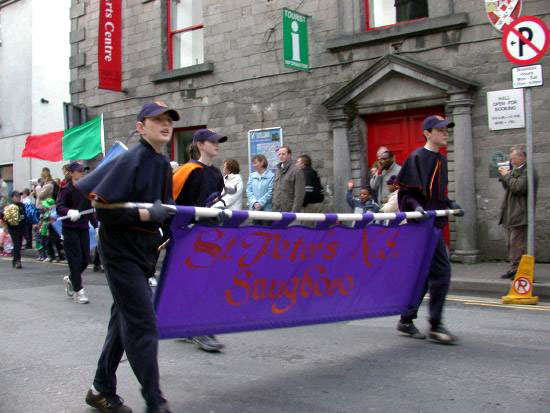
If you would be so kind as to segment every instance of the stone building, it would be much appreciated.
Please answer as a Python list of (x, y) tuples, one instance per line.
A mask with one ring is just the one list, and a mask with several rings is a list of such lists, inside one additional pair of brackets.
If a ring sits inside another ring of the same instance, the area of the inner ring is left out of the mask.
[[(462, 205), (467, 213), (450, 231), (450, 246), (455, 258), (467, 262), (482, 259), (499, 259), (505, 257), (505, 246), (498, 218), (503, 191), (495, 175), (495, 164), (512, 145), (525, 142), (525, 129), (488, 130), (487, 92), (512, 89), (511, 70), (514, 66), (501, 51), (502, 34), (490, 24), (483, 0), (241, 0), (136, 0), (123, 2), (122, 55), (122, 92), (98, 89), (98, 24), (99, 0), (72, 0), (71, 19), (71, 103), (87, 106), (91, 115), (104, 112), (107, 142), (120, 139), (132, 142), (135, 116), (142, 103), (154, 99), (163, 100), (182, 114), (168, 155), (181, 162), (185, 146), (194, 129), (205, 126), (229, 135), (231, 140), (222, 148), (222, 158), (235, 158), (242, 166), (248, 163), (248, 130), (282, 126), (285, 143), (297, 154), (308, 153), (332, 195), (326, 202), (326, 211), (348, 212), (344, 199), (347, 179), (353, 178), (358, 186), (367, 182), (378, 145), (390, 146), (399, 161), (423, 142), (419, 124), (426, 115), (437, 113), (448, 115), (456, 124), (447, 152), (450, 170), (449, 195)], [(543, 87), (533, 89), (535, 164), (540, 177), (537, 213), (537, 260), (550, 260), (548, 185), (544, 178), (550, 174), (550, 150), (545, 121), (550, 115), (550, 96)], [(308, 16), (309, 54), (310, 71), (302, 71), (283, 65), (282, 8), (287, 8)], [(550, 25), (550, 3), (546, 0), (524, 0), (521, 15), (537, 16)], [(547, 83), (550, 75), (550, 61), (547, 55), (541, 61)]]

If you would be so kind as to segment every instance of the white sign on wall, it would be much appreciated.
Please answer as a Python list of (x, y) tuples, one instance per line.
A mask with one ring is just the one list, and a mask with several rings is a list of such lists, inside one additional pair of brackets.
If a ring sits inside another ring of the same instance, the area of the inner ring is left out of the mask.
[(516, 67), (512, 69), (513, 88), (517, 88), (532, 87), (543, 86), (543, 82), (542, 65), (534, 65), (530, 66)]
[(497, 130), (521, 128), (525, 128), (524, 104), (523, 89), (510, 89), (490, 92), (487, 92), (487, 100), (488, 116), (489, 130)]

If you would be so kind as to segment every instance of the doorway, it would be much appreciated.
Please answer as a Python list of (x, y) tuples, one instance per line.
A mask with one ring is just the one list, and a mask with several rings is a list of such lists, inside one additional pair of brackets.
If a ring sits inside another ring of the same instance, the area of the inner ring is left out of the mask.
[[(439, 115), (444, 116), (444, 106), (433, 107), (416, 109), (395, 112), (391, 112), (366, 116), (365, 120), (367, 124), (367, 161), (369, 170), (377, 159), (376, 154), (377, 149), (381, 146), (385, 146), (394, 154), (396, 162), (401, 166), (412, 151), (425, 145), (425, 139), (422, 132), (422, 123), (425, 118), (431, 115)], [(446, 245), (450, 242), (449, 226), (445, 225), (443, 233)], [(442, 148), (440, 152), (447, 157), (447, 148)]]

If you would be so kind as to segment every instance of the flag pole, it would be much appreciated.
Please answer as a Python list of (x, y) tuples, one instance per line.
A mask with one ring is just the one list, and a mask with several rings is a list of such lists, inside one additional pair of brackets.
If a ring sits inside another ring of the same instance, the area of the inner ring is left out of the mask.
[(104, 121), (103, 112), (101, 115), (101, 131), (100, 133), (101, 139), (102, 153), (104, 157), (105, 155), (105, 148), (104, 129)]

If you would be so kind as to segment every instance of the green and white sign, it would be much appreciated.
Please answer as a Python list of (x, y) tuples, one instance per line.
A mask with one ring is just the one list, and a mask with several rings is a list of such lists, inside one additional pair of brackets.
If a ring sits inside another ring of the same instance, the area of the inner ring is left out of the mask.
[(285, 8), (283, 10), (283, 56), (285, 66), (291, 67), (305, 71), (310, 71), (309, 61), (308, 38), (308, 31), (307, 16)]

